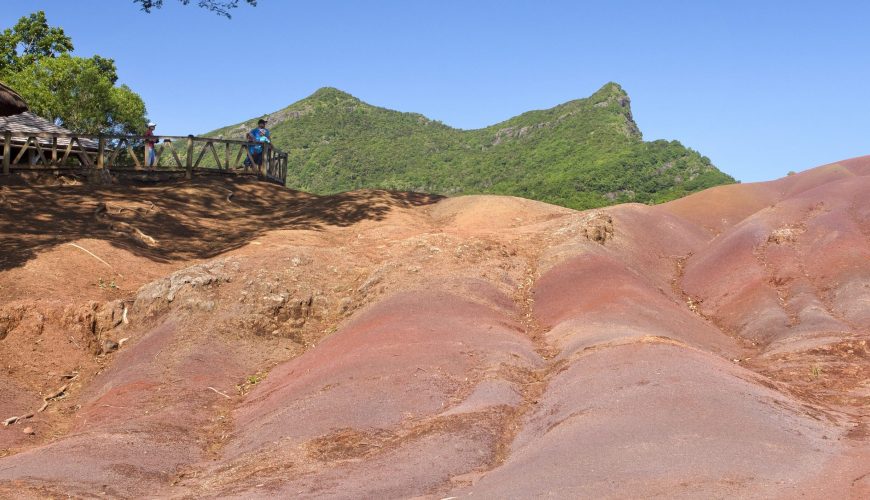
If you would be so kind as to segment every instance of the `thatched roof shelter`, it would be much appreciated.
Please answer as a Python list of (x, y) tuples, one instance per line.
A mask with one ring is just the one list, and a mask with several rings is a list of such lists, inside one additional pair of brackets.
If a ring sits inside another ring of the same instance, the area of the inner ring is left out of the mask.
[(29, 110), (26, 103), (19, 94), (7, 86), (0, 82), (0, 116), (7, 116), (19, 114)]

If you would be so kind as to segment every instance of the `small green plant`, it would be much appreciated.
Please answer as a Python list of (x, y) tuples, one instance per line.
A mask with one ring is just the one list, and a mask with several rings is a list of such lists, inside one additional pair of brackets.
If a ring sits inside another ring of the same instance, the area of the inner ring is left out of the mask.
[(101, 289), (118, 289), (118, 287), (114, 279), (113, 278), (110, 282), (106, 282), (101, 276), (98, 280), (97, 286)]
[(266, 373), (262, 372), (259, 372), (254, 374), (247, 376), (242, 383), (237, 385), (237, 389), (239, 393), (243, 395), (247, 393), (252, 387), (263, 381), (266, 377)]
[(816, 379), (820, 377), (822, 373), (822, 371), (821, 367), (817, 365), (813, 365), (811, 369), (811, 375), (813, 379)]

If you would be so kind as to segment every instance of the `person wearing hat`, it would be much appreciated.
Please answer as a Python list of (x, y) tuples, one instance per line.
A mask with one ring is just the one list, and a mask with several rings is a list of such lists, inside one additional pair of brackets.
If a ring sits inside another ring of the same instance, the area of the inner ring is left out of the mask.
[(250, 158), (245, 158), (244, 165), (249, 168), (253, 163), (256, 164), (258, 168), (262, 166), (263, 160), (263, 147), (262, 143), (271, 143), (271, 133), (266, 127), (267, 120), (263, 119), (259, 119), (257, 128), (255, 128), (248, 133), (247, 134), (247, 141), (257, 143), (249, 147)]
[(144, 135), (145, 153), (145, 164), (147, 172), (153, 172), (156, 161), (155, 146), (158, 140), (158, 139), (154, 134), (154, 130), (157, 125), (153, 122), (149, 122), (147, 125), (147, 129)]

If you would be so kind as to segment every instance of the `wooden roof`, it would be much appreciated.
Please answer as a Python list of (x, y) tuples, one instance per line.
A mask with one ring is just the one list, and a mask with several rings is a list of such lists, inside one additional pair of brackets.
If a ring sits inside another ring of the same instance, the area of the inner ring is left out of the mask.
[(0, 117), (13, 115), (28, 111), (28, 108), (26, 103), (20, 95), (4, 84), (0, 81)]
[(72, 132), (28, 111), (22, 113), (6, 116), (0, 116), (0, 131), (10, 130), (16, 136), (42, 132), (66, 134), (72, 134)]
[[(24, 142), (30, 134), (39, 133), (55, 133), (67, 135), (76, 135), (68, 129), (55, 125), (53, 122), (27, 111), (9, 116), (0, 116), (0, 132), (4, 132), (8, 130), (13, 133), (12, 137), (14, 142)], [(82, 146), (86, 148), (97, 148), (97, 142), (91, 139), (80, 139), (79, 141)], [(62, 137), (58, 139), (58, 145), (65, 145), (69, 142), (68, 138)], [(50, 143), (51, 141), (43, 138), (38, 140), (41, 143)]]

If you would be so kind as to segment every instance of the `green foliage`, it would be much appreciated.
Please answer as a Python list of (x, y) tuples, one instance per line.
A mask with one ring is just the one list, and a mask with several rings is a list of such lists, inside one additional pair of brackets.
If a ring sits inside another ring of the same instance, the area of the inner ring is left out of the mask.
[(118, 79), (114, 60), (95, 55), (91, 58), (74, 57), (69, 53), (73, 48), (72, 41), (66, 36), (61, 28), (49, 27), (44, 12), (40, 11), (27, 17), (22, 17), (13, 28), (4, 30), (0, 36), (0, 78), (21, 95), (34, 113), (79, 133), (143, 133), (146, 120), (146, 110), (143, 100), (127, 86), (114, 86)]
[[(712, 166), (709, 159), (675, 141), (644, 142), (631, 114), (629, 98), (618, 84), (609, 83), (587, 99), (574, 100), (547, 110), (532, 111), (483, 129), (462, 131), (414, 113), (403, 113), (372, 106), (334, 88), (322, 88), (309, 97), (269, 116), (274, 145), (289, 153), (288, 186), (323, 194), (362, 188), (378, 188), (450, 194), (492, 193), (518, 196), (581, 209), (623, 202), (659, 203), (716, 185), (735, 181)], [(241, 124), (220, 129), (206, 135), (241, 139), (254, 125), (257, 117)]]
[(39, 11), (28, 16), (20, 18), (13, 28), (4, 30), (0, 35), (0, 72), (11, 71), (17, 71), (33, 63), (40, 58), (47, 57), (54, 57), (60, 54), (71, 52), (73, 48), (71, 39), (66, 36), (62, 28), (56, 27), (48, 27), (44, 11)]
[(106, 116), (106, 127), (102, 130), (118, 134), (144, 134), (147, 122), (145, 104), (141, 97), (130, 89), (126, 84), (118, 87), (112, 86)]
[[(227, 18), (231, 18), (230, 11), (238, 7), (239, 0), (198, 0), (198, 6), (206, 9)], [(163, 0), (133, 0), (133, 2), (140, 5), (142, 10), (149, 13), (154, 9), (160, 9), (163, 5)], [(257, 0), (245, 0), (246, 3), (252, 6), (257, 6)], [(178, 0), (184, 5), (188, 5), (191, 0)]]
[(98, 280), (97, 286), (101, 289), (117, 289), (119, 288), (116, 283), (114, 279), (113, 279), (109, 282), (105, 281), (101, 276)]

